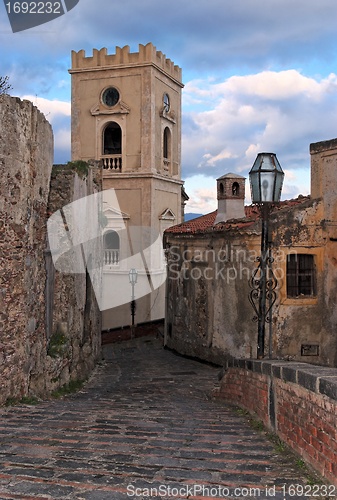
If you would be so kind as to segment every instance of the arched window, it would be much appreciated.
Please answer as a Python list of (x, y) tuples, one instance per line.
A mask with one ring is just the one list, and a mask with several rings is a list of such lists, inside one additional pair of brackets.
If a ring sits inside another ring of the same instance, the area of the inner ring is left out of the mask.
[(105, 128), (103, 134), (103, 155), (118, 155), (122, 154), (122, 135), (121, 128), (118, 124), (114, 122), (109, 122)]
[(164, 160), (170, 161), (171, 157), (171, 132), (169, 128), (167, 126), (164, 130), (163, 141), (163, 156)]
[(239, 186), (238, 182), (234, 182), (232, 186), (232, 195), (235, 196), (239, 196), (240, 187)]
[(224, 187), (222, 181), (219, 186), (220, 194), (222, 197), (224, 194)]
[(115, 231), (111, 230), (104, 234), (104, 265), (119, 265), (120, 242), (119, 234)]

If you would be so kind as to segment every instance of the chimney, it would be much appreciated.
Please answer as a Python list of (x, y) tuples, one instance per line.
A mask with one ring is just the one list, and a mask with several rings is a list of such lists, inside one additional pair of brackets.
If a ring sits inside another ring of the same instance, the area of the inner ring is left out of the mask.
[(217, 191), (218, 209), (215, 224), (232, 219), (239, 219), (245, 217), (244, 203), (245, 195), (245, 177), (238, 175), (239, 174), (228, 173), (217, 179)]

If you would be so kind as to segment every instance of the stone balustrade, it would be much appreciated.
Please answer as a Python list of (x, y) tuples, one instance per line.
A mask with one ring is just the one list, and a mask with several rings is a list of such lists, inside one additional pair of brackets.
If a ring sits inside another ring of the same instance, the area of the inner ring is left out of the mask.
[(104, 252), (104, 265), (107, 266), (115, 266), (119, 264), (119, 250), (117, 249), (105, 249)]
[(122, 170), (122, 155), (106, 155), (101, 157), (102, 162), (103, 170), (121, 172)]

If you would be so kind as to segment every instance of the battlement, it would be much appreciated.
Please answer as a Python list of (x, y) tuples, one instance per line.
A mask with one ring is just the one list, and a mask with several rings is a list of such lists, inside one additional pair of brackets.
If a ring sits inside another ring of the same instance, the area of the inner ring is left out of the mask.
[(146, 45), (139, 44), (139, 52), (130, 52), (130, 47), (127, 45), (122, 48), (117, 46), (115, 54), (107, 54), (107, 48), (103, 48), (99, 50), (93, 48), (93, 53), (92, 57), (86, 57), (84, 50), (77, 51), (72, 51), (72, 67), (69, 73), (74, 73), (79, 71), (117, 66), (122, 67), (124, 66), (154, 64), (168, 74), (180, 82), (182, 77), (182, 71), (180, 67), (176, 65), (161, 52), (156, 50), (156, 48), (151, 42)]

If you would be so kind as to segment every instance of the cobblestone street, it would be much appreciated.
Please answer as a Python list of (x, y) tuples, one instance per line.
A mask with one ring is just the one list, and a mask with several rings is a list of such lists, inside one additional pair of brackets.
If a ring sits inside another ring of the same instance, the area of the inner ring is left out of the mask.
[(0, 409), (0, 499), (69, 499), (96, 500), (164, 498), (186, 499), (235, 498), (304, 498), (299, 488), (297, 496), (290, 485), (307, 485), (305, 473), (296, 462), (274, 445), (257, 426), (251, 425), (244, 413), (211, 396), (217, 382), (218, 368), (180, 357), (162, 348), (160, 340), (153, 337), (144, 338), (108, 345), (103, 348), (105, 361), (96, 371), (90, 382), (78, 393), (61, 400), (46, 401), (34, 406), (23, 405)]

